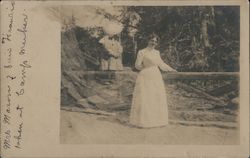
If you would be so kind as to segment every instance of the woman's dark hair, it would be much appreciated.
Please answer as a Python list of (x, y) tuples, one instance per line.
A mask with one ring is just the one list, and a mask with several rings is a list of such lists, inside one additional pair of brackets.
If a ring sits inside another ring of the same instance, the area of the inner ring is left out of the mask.
[(148, 39), (150, 40), (156, 38), (158, 43), (160, 39), (159, 36), (154, 33), (150, 34), (152, 35), (149, 35)]

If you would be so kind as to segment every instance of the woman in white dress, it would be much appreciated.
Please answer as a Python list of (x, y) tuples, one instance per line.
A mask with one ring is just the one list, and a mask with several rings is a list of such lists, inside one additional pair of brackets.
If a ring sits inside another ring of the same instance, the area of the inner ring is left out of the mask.
[(151, 35), (149, 39), (148, 46), (145, 48), (139, 51), (137, 57), (135, 65), (136, 69), (140, 70), (136, 81), (135, 88), (133, 94), (132, 104), (131, 108), (129, 121), (131, 125), (144, 128), (164, 126), (168, 124), (168, 109), (165, 88), (164, 82), (159, 68), (164, 71), (176, 71), (162, 61), (159, 51), (155, 49), (159, 38), (155, 35)]

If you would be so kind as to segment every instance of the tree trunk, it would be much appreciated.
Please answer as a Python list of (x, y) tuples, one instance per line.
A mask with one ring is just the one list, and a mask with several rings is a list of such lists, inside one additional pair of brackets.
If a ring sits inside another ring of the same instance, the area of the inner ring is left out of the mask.
[(208, 21), (209, 23), (208, 18), (208, 14), (205, 14), (201, 23), (201, 36), (204, 47), (210, 47), (210, 44), (208, 36)]

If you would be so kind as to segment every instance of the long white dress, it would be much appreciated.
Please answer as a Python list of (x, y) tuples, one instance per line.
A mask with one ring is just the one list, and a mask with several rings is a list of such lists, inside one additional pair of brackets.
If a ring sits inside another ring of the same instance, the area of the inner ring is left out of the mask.
[(132, 104), (130, 114), (129, 123), (135, 126), (148, 128), (149, 127), (154, 127), (163, 126), (168, 124), (168, 109), (164, 82), (159, 68), (165, 71), (169, 71), (174, 70), (162, 61), (159, 51), (153, 49), (149, 49), (145, 48), (145, 49), (139, 51), (135, 65), (137, 69), (141, 70), (138, 75), (136, 82), (135, 87), (133, 94)]

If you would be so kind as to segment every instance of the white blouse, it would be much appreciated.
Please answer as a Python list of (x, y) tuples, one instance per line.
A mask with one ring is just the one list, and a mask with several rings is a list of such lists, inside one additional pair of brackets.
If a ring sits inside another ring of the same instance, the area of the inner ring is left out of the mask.
[(160, 52), (157, 50), (153, 49), (151, 50), (147, 48), (144, 49), (140, 50), (138, 53), (135, 65), (136, 69), (141, 70), (145, 68), (147, 68), (153, 66), (158, 66), (161, 70), (166, 71), (176, 71), (164, 62), (161, 58), (160, 56)]

